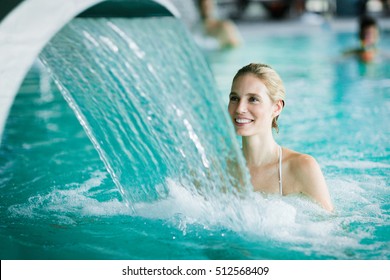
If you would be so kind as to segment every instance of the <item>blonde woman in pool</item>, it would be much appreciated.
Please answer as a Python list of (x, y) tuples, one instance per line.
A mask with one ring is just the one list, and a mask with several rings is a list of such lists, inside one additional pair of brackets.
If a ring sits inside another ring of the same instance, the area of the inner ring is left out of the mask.
[(277, 120), (284, 107), (285, 91), (283, 83), (278, 74), (269, 65), (252, 63), (240, 69), (234, 77), (229, 98), (228, 110), (237, 134), (242, 136), (242, 149), (251, 177), (251, 181), (255, 191), (267, 193), (279, 193), (283, 195), (302, 193), (310, 197), (324, 208), (331, 211), (333, 207), (325, 180), (317, 161), (312, 157), (278, 145), (274, 139), (272, 129), (278, 130)]

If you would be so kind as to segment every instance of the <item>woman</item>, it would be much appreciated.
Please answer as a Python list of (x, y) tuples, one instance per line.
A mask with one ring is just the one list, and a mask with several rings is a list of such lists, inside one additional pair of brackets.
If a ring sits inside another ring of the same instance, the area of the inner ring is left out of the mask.
[(283, 195), (302, 193), (312, 198), (330, 212), (333, 208), (325, 180), (318, 164), (314, 158), (308, 155), (299, 153), (278, 145), (273, 138), (272, 127), (278, 131), (277, 119), (284, 107), (285, 91), (282, 80), (276, 72), (268, 65), (252, 63), (240, 69), (233, 79), (229, 101), (228, 110), (237, 134), (242, 136), (242, 148), (251, 177), (252, 184), (255, 190), (267, 193), (279, 193)]

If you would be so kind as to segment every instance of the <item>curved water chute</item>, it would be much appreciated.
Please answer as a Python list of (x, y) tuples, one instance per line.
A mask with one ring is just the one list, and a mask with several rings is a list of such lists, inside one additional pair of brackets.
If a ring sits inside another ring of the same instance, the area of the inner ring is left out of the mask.
[(179, 16), (178, 12), (168, 1), (160, 0), (111, 0), (107, 1), (101, 0), (58, 0), (54, 1), (46, 0), (27, 0), (20, 1), (0, 3), (0, 8), (6, 15), (0, 23), (0, 131), (0, 144), (2, 138), (3, 130), (11, 107), (18, 90), (23, 79), (41, 50), (54, 35), (67, 23), (77, 16), (100, 17), (127, 16), (125, 17), (156, 16)]

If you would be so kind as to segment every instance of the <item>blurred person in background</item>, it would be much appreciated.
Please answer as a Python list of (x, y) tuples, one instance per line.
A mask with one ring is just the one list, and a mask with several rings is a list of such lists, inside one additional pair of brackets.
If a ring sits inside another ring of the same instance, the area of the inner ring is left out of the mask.
[(213, 0), (196, 0), (199, 8), (201, 18), (201, 22), (206, 35), (213, 37), (217, 40), (222, 48), (231, 47), (237, 47), (241, 42), (241, 38), (237, 29), (233, 22), (217, 18), (215, 14), (215, 5)]
[(378, 27), (377, 22), (373, 17), (367, 16), (361, 16), (359, 23), (359, 32), (358, 34), (360, 42), (360, 47), (353, 49), (345, 51), (343, 55), (350, 56), (357, 56), (361, 61), (366, 62), (372, 62), (375, 58), (378, 52), (377, 48), (377, 44), (379, 40), (379, 31)]

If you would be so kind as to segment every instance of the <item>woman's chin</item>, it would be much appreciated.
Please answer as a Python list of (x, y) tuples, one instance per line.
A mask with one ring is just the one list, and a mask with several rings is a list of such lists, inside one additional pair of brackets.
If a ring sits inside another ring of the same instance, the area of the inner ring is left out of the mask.
[(239, 136), (245, 137), (246, 136), (251, 136), (252, 134), (250, 132), (243, 129), (236, 129), (236, 134)]

